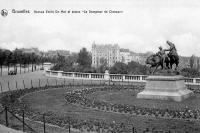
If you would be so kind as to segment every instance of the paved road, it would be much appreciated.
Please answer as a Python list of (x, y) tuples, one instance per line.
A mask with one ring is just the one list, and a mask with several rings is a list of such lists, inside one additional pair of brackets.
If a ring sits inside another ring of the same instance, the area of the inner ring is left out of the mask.
[(48, 85), (59, 85), (63, 84), (67, 85), (71, 84), (72, 85), (88, 85), (95, 84), (100, 85), (104, 84), (105, 81), (84, 80), (80, 79), (78, 80), (77, 78), (76, 80), (70, 79), (54, 78), (45, 76), (43, 71), (37, 71), (33, 72), (14, 75), (5, 75), (1, 77), (0, 78), (0, 92), (3, 92), (11, 90), (21, 89), (35, 87), (43, 86)]

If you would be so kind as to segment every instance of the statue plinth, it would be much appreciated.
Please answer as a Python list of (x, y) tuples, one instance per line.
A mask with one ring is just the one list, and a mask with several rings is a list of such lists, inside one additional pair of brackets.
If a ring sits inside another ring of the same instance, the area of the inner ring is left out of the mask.
[(147, 99), (151, 99), (168, 100), (176, 101), (178, 102), (183, 101), (183, 100), (188, 98), (193, 95), (193, 92), (187, 89), (185, 85), (185, 81), (183, 76), (179, 75), (172, 76), (168, 76), (152, 75), (153, 76), (148, 76), (146, 80), (147, 81), (146, 84), (144, 91), (141, 92), (137, 94), (137, 98)]
[(157, 70), (153, 75), (164, 76), (175, 76), (180, 75), (180, 71), (176, 70), (168, 69), (159, 69), (161, 70)]

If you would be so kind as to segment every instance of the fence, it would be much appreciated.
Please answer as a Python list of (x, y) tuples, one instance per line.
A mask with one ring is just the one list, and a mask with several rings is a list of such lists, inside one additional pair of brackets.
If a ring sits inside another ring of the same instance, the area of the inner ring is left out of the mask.
[(4, 107), (4, 108), (0, 113), (1, 114), (5, 113), (5, 123), (6, 127), (9, 127), (9, 117), (8, 113), (15, 118), (20, 122), (22, 123), (22, 131), (24, 132), (25, 131), (25, 127), (27, 127), (30, 131), (35, 132), (37, 132), (32, 128), (25, 122), (24, 111), (22, 111), (22, 118), (21, 118), (15, 114), (11, 111), (10, 111), (8, 107)]
[[(118, 74), (114, 74), (104, 73), (106, 74), (98, 73), (85, 73), (75, 72), (71, 72), (55, 71), (47, 70), (43, 72), (45, 73), (45, 75), (49, 77), (53, 77), (67, 79), (71, 79), (76, 80), (74, 79), (85, 80), (89, 80), (93, 81), (98, 80), (112, 82), (128, 82), (126, 83), (133, 82), (144, 82), (145, 84), (147, 76), (149, 75), (134, 75)], [(185, 84), (188, 85), (200, 85), (200, 78), (189, 78), (185, 77)]]
[[(13, 121), (13, 118), (9, 118), (9, 114), (16, 119), (21, 123), (22, 129), (21, 129), (23, 132), (28, 131), (26, 132), (38, 133), (38, 131), (34, 130), (31, 126), (26, 123), (25, 118), (25, 111), (22, 111), (22, 117), (19, 116), (14, 113), (10, 110), (9, 109), (8, 107), (4, 107), (4, 108), (1, 112), (0, 110), (0, 115), (3, 115), (4, 114), (5, 123), (6, 127), (12, 127), (13, 125), (11, 121)], [(49, 119), (45, 117), (45, 114), (43, 114), (42, 117), (42, 123), (41, 123), (43, 127), (43, 131), (41, 132), (45, 133), (47, 132), (46, 129), (46, 119)], [(66, 128), (67, 128), (68, 131), (66, 132), (71, 133), (71, 127), (72, 127), (71, 123), (71, 119), (72, 118), (68, 117), (67, 123), (68, 123)], [(131, 131), (132, 133), (136, 133), (136, 128), (131, 124), (127, 124), (129, 125), (125, 125), (129, 127), (131, 126)], [(98, 129), (97, 133), (104, 133), (101, 131), (101, 127), (99, 123), (97, 126), (98, 128), (96, 129)], [(122, 122), (120, 127), (124, 130), (126, 129), (123, 129), (122, 124), (123, 124)], [(147, 130), (146, 128), (144, 131)], [(18, 129), (19, 131), (19, 126)]]
[[(10, 127), (8, 126), (13, 124), (9, 124), (10, 119), (8, 114), (9, 114), (15, 118), (20, 122), (21, 122), (22, 126), (22, 131), (25, 132), (26, 127), (29, 129), (26, 129), (34, 133), (37, 133), (37, 131), (35, 130), (25, 122), (25, 114), (24, 116), (25, 112), (23, 110), (22, 113), (22, 118), (11, 111), (10, 111), (8, 107), (6, 106), (1, 112), (0, 110), (0, 114), (1, 116), (4, 112), (5, 114), (4, 119), (5, 117), (5, 123), (6, 127)], [(42, 119), (43, 125), (43, 132), (46, 133), (46, 121), (45, 114), (43, 114), (42, 117), (43, 121)], [(70, 117), (68, 117), (68, 132), (71, 133), (71, 130)], [(12, 120), (13, 122), (13, 119)]]

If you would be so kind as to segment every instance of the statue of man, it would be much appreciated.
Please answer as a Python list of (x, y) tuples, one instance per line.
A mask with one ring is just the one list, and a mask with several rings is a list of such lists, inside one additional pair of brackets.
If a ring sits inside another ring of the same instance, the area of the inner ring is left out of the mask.
[(159, 51), (155, 54), (159, 56), (162, 62), (162, 66), (165, 67), (164, 65), (166, 56), (167, 56), (165, 53), (165, 51), (160, 45), (159, 50)]
[(165, 50), (165, 51), (169, 51), (169, 55), (174, 56), (178, 56), (177, 51), (175, 46), (172, 42), (168, 41), (165, 42), (170, 46), (170, 48)]
[(170, 46), (170, 48), (165, 50), (165, 51), (169, 51), (168, 56), (170, 60), (170, 67), (172, 70), (172, 65), (175, 64), (176, 64), (176, 66), (175, 70), (177, 70), (179, 62), (179, 57), (177, 53), (176, 47), (175, 46), (172, 42), (168, 41), (165, 42)]

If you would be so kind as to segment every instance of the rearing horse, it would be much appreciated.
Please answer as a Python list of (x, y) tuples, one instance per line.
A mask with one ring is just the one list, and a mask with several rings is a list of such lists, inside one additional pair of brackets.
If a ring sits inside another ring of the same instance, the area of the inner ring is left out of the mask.
[(175, 70), (177, 70), (179, 62), (179, 57), (177, 53), (177, 51), (175, 46), (172, 42), (168, 41), (165, 42), (170, 46), (170, 48), (165, 50), (165, 51), (169, 51), (168, 56), (170, 59), (170, 69), (172, 69), (173, 64), (176, 64), (176, 66)]
[(175, 70), (177, 70), (179, 62), (179, 56), (178, 55), (168, 54), (168, 56), (170, 59), (170, 69), (172, 69), (174, 63), (175, 64), (176, 64)]

